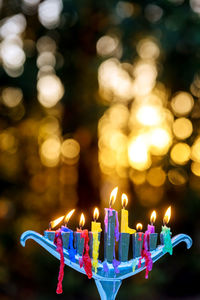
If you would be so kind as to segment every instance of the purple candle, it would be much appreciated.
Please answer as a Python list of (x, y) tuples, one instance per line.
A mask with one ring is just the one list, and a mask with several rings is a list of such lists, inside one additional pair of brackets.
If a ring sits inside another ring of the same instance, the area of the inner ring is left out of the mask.
[(151, 225), (149, 224), (148, 223), (147, 230), (150, 234), (151, 233), (155, 233), (155, 228), (154, 224), (156, 219), (156, 211), (154, 210), (151, 215), (150, 219)]

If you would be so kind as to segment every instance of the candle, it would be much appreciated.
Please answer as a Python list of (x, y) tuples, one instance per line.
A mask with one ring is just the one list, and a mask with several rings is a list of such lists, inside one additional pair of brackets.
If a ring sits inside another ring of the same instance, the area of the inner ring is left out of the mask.
[(84, 240), (81, 236), (83, 226), (84, 228), (85, 222), (85, 218), (83, 212), (80, 217), (79, 226), (79, 230), (78, 228), (76, 232), (75, 233), (75, 247), (77, 251), (77, 254), (81, 256), (82, 256), (84, 247)]
[(90, 241), (89, 239), (90, 251), (90, 257), (92, 257), (93, 258), (92, 263), (92, 265), (95, 271), (95, 273), (97, 272), (98, 262), (99, 251), (100, 239), (101, 231), (102, 231), (100, 222), (96, 222), (99, 217), (99, 212), (98, 208), (95, 208), (94, 211), (93, 215), (94, 221), (92, 221), (91, 228), (91, 232), (89, 233)]
[(83, 230), (83, 227), (85, 223), (85, 218), (83, 213), (82, 213), (80, 218), (79, 227), (81, 227), (77, 229), (76, 236), (77, 253), (81, 256), (79, 259), (79, 264), (81, 268), (84, 267), (85, 272), (89, 279), (92, 278), (92, 265), (91, 260), (89, 254), (90, 247), (89, 246), (89, 239), (88, 230), (86, 229)]
[(163, 219), (163, 223), (162, 230), (160, 235), (161, 243), (162, 244), (164, 245), (163, 249), (163, 253), (170, 253), (171, 256), (173, 251), (173, 250), (171, 242), (171, 234), (172, 234), (169, 227), (166, 226), (168, 223), (171, 217), (171, 205), (167, 210), (165, 214)]
[(124, 193), (123, 192), (121, 199), (122, 204), (121, 217), (121, 231), (119, 239), (119, 249), (118, 247), (119, 255), (119, 260), (122, 262), (124, 262), (128, 260), (129, 248), (130, 238), (130, 234), (136, 233), (135, 232), (135, 230), (128, 227), (128, 210), (125, 209), (128, 203), (128, 198), (126, 194)]
[[(61, 230), (63, 243), (63, 247), (69, 250), (70, 251), (69, 243), (70, 245), (71, 243), (72, 250), (74, 253), (73, 242), (73, 231), (71, 230), (67, 227), (69, 220), (75, 211), (75, 209), (74, 209), (69, 212), (69, 213), (65, 215), (64, 220), (64, 224), (66, 225), (62, 226), (61, 225)], [(71, 236), (70, 234), (71, 232)]]
[(54, 220), (49, 223), (49, 229), (44, 231), (44, 236), (51, 241), (54, 242), (55, 235), (55, 231), (52, 231), (52, 229), (54, 229), (56, 227), (63, 221), (64, 217), (65, 216), (62, 216)]
[[(113, 259), (115, 259), (115, 235), (116, 237), (116, 241), (119, 238), (117, 230), (118, 224), (118, 217), (117, 213), (113, 208), (112, 210), (112, 206), (114, 203), (115, 202), (118, 190), (118, 187), (117, 187), (115, 188), (114, 188), (110, 195), (109, 208), (105, 208), (105, 217), (104, 221), (105, 225), (104, 240), (104, 253), (105, 261), (106, 259), (109, 263), (113, 262)], [(116, 227), (116, 232), (115, 230)]]
[[(141, 256), (139, 259), (138, 268), (142, 267), (141, 266), (141, 262), (143, 258), (145, 261), (145, 270), (146, 268), (145, 275), (145, 279), (148, 279), (148, 273), (152, 270), (153, 264), (152, 258), (151, 257), (151, 253), (149, 249), (150, 248), (151, 236), (154, 235), (155, 235), (155, 228), (153, 225), (153, 220), (156, 216), (155, 212), (153, 212), (151, 220), (151, 224), (145, 232), (143, 236), (143, 242), (141, 252)], [(150, 232), (154, 231), (153, 232), (153, 233)], [(140, 225), (141, 227), (141, 224)]]
[(156, 233), (155, 232), (155, 228), (154, 224), (156, 219), (156, 211), (154, 210), (151, 215), (150, 219), (151, 225), (149, 223), (147, 227), (147, 232), (149, 233), (148, 240), (148, 250), (151, 251), (155, 250), (157, 245), (157, 238), (158, 234)]
[(123, 233), (127, 233), (132, 234), (136, 232), (136, 230), (134, 229), (129, 228), (128, 223), (128, 210), (125, 209), (126, 205), (127, 207), (128, 202), (128, 198), (126, 194), (124, 193), (123, 193), (121, 198), (122, 206), (123, 207), (121, 211), (121, 232)]
[(93, 215), (94, 221), (93, 220), (91, 226), (91, 230), (94, 234), (94, 232), (100, 232), (102, 231), (101, 226), (101, 224), (102, 223), (98, 222), (97, 221), (99, 217), (99, 212), (98, 208), (95, 208), (94, 211)]
[(142, 231), (143, 225), (140, 223), (139, 223), (136, 225), (137, 233), (132, 234), (132, 238), (133, 252), (133, 258), (135, 258), (141, 256), (142, 247), (143, 245), (143, 241), (144, 233)]
[(150, 233), (155, 233), (155, 228), (154, 224), (156, 219), (156, 211), (154, 210), (151, 215), (150, 219), (151, 225), (149, 223), (147, 229)]

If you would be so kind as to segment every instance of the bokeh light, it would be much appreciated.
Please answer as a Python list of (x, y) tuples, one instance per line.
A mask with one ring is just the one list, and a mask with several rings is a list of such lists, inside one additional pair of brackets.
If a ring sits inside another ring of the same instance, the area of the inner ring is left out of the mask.
[(184, 143), (176, 143), (171, 150), (170, 155), (170, 156), (174, 163), (181, 165), (183, 165), (187, 163), (189, 161), (190, 157), (190, 146), (188, 144)]
[(52, 74), (53, 75), (48, 75), (40, 77), (37, 84), (38, 94), (38, 99), (41, 104), (45, 107), (49, 108), (55, 106), (59, 100), (63, 97), (64, 93), (64, 88), (61, 81), (60, 80), (56, 75)]
[(40, 157), (43, 164), (48, 167), (54, 167), (59, 164), (60, 156), (61, 144), (58, 138), (54, 138), (52, 137), (50, 138), (49, 138), (43, 142), (40, 148)]
[(194, 103), (193, 97), (189, 93), (185, 92), (179, 92), (172, 98), (171, 102), (171, 106), (173, 111), (176, 116), (184, 116), (188, 115), (191, 111), (193, 107)]
[(186, 139), (191, 136), (191, 135), (193, 131), (193, 127), (192, 123), (189, 119), (185, 118), (179, 118), (175, 120), (173, 124), (173, 132), (176, 137), (177, 138), (182, 140)]
[(5, 106), (12, 108), (17, 106), (22, 101), (23, 95), (22, 90), (20, 88), (8, 87), (6, 88), (4, 88), (2, 92), (2, 100)]

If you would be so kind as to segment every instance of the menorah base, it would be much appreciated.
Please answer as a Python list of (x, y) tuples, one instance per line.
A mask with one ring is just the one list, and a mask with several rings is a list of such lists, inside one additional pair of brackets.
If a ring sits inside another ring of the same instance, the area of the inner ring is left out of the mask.
[(120, 287), (122, 282), (121, 280), (113, 281), (107, 281), (99, 280), (95, 280), (96, 285), (100, 296), (101, 300), (115, 300)]

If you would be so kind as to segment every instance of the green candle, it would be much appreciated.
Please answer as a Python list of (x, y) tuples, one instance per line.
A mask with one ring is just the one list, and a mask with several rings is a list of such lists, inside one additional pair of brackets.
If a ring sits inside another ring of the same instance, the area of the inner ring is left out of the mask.
[(162, 230), (161, 233), (164, 246), (163, 249), (163, 253), (167, 253), (168, 252), (171, 256), (173, 251), (171, 240), (171, 236), (172, 234), (169, 227), (168, 227), (165, 225), (169, 222), (171, 215), (171, 208), (170, 206), (167, 210), (163, 219), (164, 226), (162, 226)]

